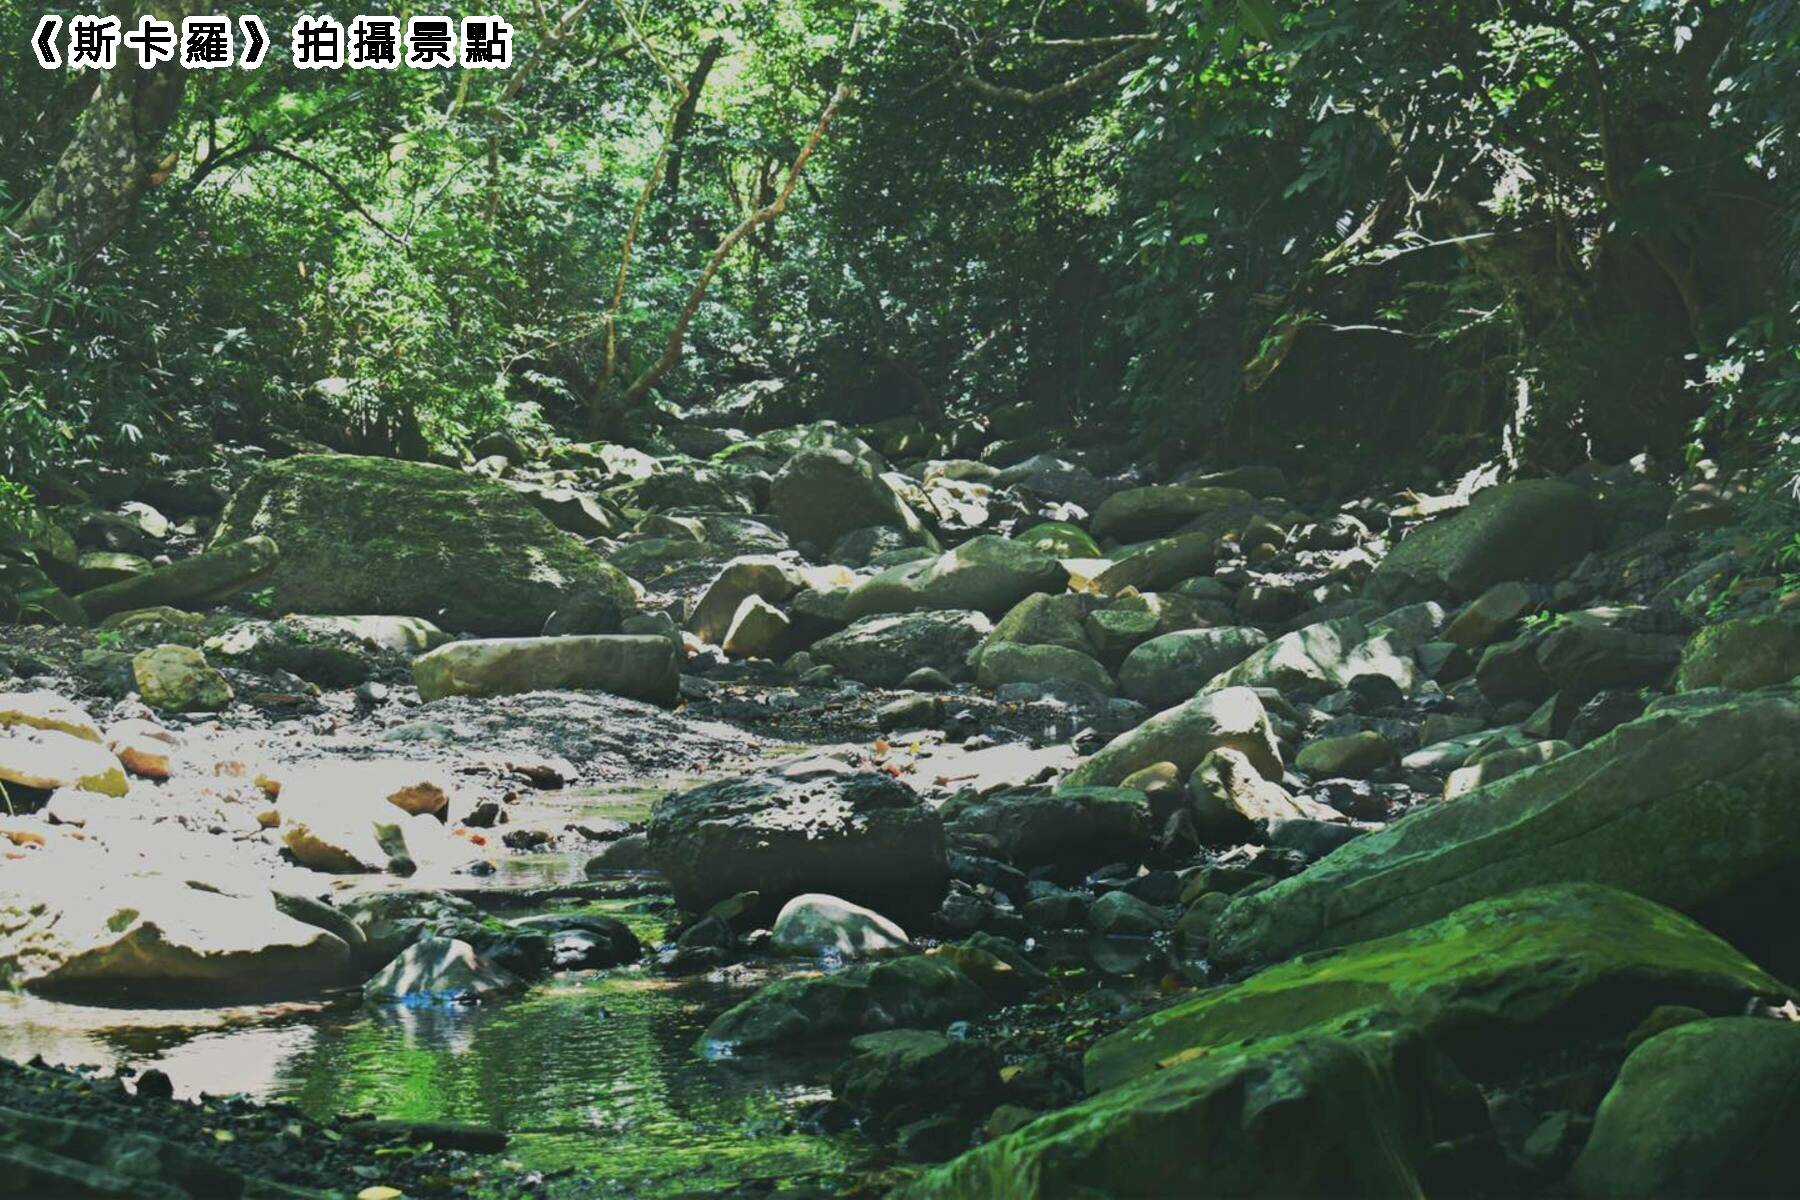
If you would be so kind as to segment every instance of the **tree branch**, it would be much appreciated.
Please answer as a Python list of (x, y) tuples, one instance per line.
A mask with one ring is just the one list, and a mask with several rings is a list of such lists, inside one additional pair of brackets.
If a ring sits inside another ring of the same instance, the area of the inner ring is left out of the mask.
[(1035, 91), (996, 84), (977, 75), (972, 69), (959, 78), (960, 85), (991, 101), (1027, 107), (1044, 105), (1079, 93), (1124, 73), (1139, 61), (1147, 57), (1156, 43), (1155, 38), (1145, 41), (1135, 42), (1091, 68), (1071, 78)]

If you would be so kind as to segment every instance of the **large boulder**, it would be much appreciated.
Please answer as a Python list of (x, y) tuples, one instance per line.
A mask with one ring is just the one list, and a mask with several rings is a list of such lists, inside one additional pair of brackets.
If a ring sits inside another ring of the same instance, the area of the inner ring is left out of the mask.
[(1474, 598), (1492, 585), (1510, 580), (1547, 580), (1594, 548), (1597, 522), (1595, 505), (1586, 491), (1570, 483), (1548, 480), (1526, 480), (1505, 484), (1477, 493), (1468, 508), (1424, 525), (1396, 546), (1368, 581), (1367, 592), (1375, 600), (1391, 603), (1441, 598), (1447, 595), (1460, 599)]
[(1585, 1200), (1629, 1200), (1652, 1196), (1668, 1200), (1707, 1200), (1714, 1197), (1772, 1197), (1792, 1194), (1800, 1166), (1800, 1146), (1787, 1137), (1800, 1113), (1800, 1094), (1793, 1085), (1800, 1072), (1800, 1025), (1784, 1020), (1736, 1017), (1688, 1022), (1647, 1039), (1629, 1057), (1596, 1114), (1593, 1131), (1573, 1171), (1574, 1192)]
[(1685, 692), (1714, 686), (1749, 690), (1785, 683), (1800, 675), (1800, 617), (1781, 615), (1735, 619), (1704, 628), (1691, 637), (1680, 657), (1678, 687)]
[(679, 905), (700, 913), (719, 901), (742, 892), (756, 891), (771, 914), (793, 895), (822, 892), (887, 912), (914, 912), (937, 905), (946, 879), (943, 832), (939, 818), (908, 786), (882, 773), (796, 768), (789, 773), (722, 780), (661, 798), (654, 806), (647, 832), (650, 856), (667, 877)]
[(267, 891), (228, 893), (175, 876), (141, 875), (83, 878), (76, 888), (46, 860), (29, 879), (12, 877), (0, 899), (0, 975), (8, 984), (48, 992), (104, 993), (112, 998), (186, 999), (213, 1003), (222, 995), (298, 994), (343, 981), (351, 966), (348, 944), (338, 936), (284, 914)]
[(1246, 492), (1231, 488), (1168, 486), (1142, 487), (1119, 492), (1106, 499), (1095, 513), (1091, 522), (1091, 533), (1101, 541), (1135, 542), (1170, 534), (1197, 518), (1223, 511), (1242, 510), (1253, 503), (1253, 498)]
[(1140, 858), (1150, 842), (1151, 808), (1143, 791), (1111, 787), (1071, 787), (1048, 793), (1027, 790), (980, 797), (966, 795), (955, 797), (940, 809), (948, 833), (960, 843), (997, 853), (1021, 867), (1056, 866), (1087, 870), (1112, 862)]
[(1227, 671), (1267, 645), (1268, 639), (1261, 631), (1249, 626), (1182, 630), (1155, 637), (1137, 646), (1125, 659), (1119, 671), (1119, 684), (1125, 695), (1158, 712), (1190, 699), (1215, 677)]
[(896, 1200), (1012, 1200), (1017, 1197), (1075, 1200), (1104, 1197), (1424, 1197), (1414, 1164), (1427, 1146), (1423, 1108), (1437, 1107), (1429, 1058), (1400, 1039), (1371, 1034), (1353, 1039), (1323, 1036), (1272, 1039), (1219, 1049), (1047, 1115), (917, 1178), (892, 1193)]
[(1800, 782), (1800, 700), (1754, 692), (1734, 699), (1663, 706), (1576, 751), (1442, 804), (1420, 808), (1381, 831), (1362, 836), (1298, 875), (1231, 903), (1214, 927), (1213, 958), (1227, 964), (1283, 959), (1302, 951), (1383, 936), (1436, 919), (1465, 904), (1534, 885), (1581, 881), (1613, 885), (1668, 905), (1750, 944), (1782, 933), (1778, 914), (1793, 902), (1800, 863), (1800, 806), (1792, 801)]
[(536, 635), (553, 612), (580, 599), (604, 599), (626, 612), (635, 605), (630, 581), (575, 538), (557, 529), (526, 498), (505, 487), (446, 467), (387, 459), (337, 455), (305, 455), (264, 465), (241, 489), (222, 516), (215, 545), (260, 534), (274, 538), (282, 550), (265, 582), (274, 611), (331, 614), (383, 613), (426, 617), (449, 629), (489, 635)]
[(558, 689), (594, 690), (661, 704), (674, 704), (680, 683), (679, 657), (671, 639), (653, 635), (597, 635), (585, 636), (483, 639), (448, 643), (413, 661), (413, 674), (421, 696), (426, 702), (454, 695), (489, 696)]
[(1277, 638), (1221, 672), (1204, 685), (1210, 690), (1233, 687), (1265, 687), (1295, 698), (1316, 699), (1346, 686), (1357, 673), (1381, 673), (1380, 664), (1355, 653), (1367, 635), (1363, 624), (1352, 617), (1311, 624)]
[(935, 558), (899, 564), (858, 585), (850, 595), (846, 612), (853, 619), (876, 614), (934, 609), (977, 610), (998, 618), (1032, 593), (1059, 593), (1067, 586), (1069, 575), (1059, 561), (1021, 542), (983, 534)]
[(1192, 771), (1212, 751), (1224, 746), (1242, 752), (1265, 778), (1280, 780), (1283, 766), (1275, 734), (1259, 697), (1250, 688), (1232, 687), (1202, 695), (1163, 712), (1113, 740), (1068, 775), (1066, 785), (1115, 787), (1132, 773), (1157, 763), (1173, 763), (1182, 774)]
[(993, 631), (988, 618), (978, 611), (940, 610), (866, 617), (815, 643), (810, 649), (816, 661), (835, 667), (849, 678), (874, 686), (893, 687), (918, 668), (931, 667), (953, 678), (967, 675), (969, 654)]
[(1250, 1039), (1332, 1028), (1376, 1010), (1424, 1034), (1465, 1068), (1484, 1074), (1518, 1059), (1574, 1042), (1585, 1045), (1623, 1041), (1656, 1006), (1685, 1005), (1713, 1013), (1738, 1013), (1751, 998), (1784, 995), (1788, 989), (1724, 942), (1680, 914), (1614, 888), (1562, 883), (1471, 904), (1433, 922), (1393, 935), (1287, 961), (1234, 986), (1211, 989), (1151, 1015), (1098, 1042), (1085, 1056), (1084, 1073), (1090, 1091), (1113, 1087), (1194, 1055)]
[(905, 531), (914, 543), (936, 547), (917, 516), (869, 460), (836, 447), (814, 447), (798, 451), (777, 474), (771, 486), (770, 508), (783, 529), (794, 539), (825, 549), (849, 531), (874, 526), (894, 527)]

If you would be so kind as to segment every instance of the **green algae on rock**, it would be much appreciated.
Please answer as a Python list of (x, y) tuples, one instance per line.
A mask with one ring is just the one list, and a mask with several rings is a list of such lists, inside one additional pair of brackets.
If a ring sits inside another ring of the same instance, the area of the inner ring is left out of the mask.
[(281, 555), (265, 578), (269, 605), (276, 613), (382, 614), (426, 617), (451, 630), (497, 635), (537, 634), (554, 611), (584, 595), (609, 599), (623, 614), (635, 606), (630, 581), (577, 539), (557, 529), (526, 497), (498, 484), (446, 467), (390, 459), (342, 455), (304, 455), (264, 465), (240, 490), (222, 516), (214, 545), (263, 533), (281, 545)]
[(1680, 1004), (1716, 1013), (1739, 1012), (1750, 997), (1786, 994), (1787, 988), (1721, 940), (1679, 914), (1628, 893), (1587, 883), (1540, 887), (1469, 905), (1439, 920), (1391, 936), (1306, 956), (1267, 969), (1241, 984), (1213, 989), (1143, 1019), (1096, 1044), (1085, 1057), (1085, 1077), (1089, 1090), (1103, 1090), (1216, 1047), (1313, 1028), (1342, 1030), (1374, 1011), (1393, 1013), (1466, 1065), (1479, 1060), (1506, 1062), (1527, 1050), (1622, 1039), (1653, 1007)]

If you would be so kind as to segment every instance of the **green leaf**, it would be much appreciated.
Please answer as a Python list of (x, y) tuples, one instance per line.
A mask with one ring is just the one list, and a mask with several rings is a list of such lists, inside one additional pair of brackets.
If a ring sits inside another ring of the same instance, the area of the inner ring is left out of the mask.
[(1255, 37), (1267, 42), (1275, 40), (1280, 30), (1279, 18), (1271, 0), (1237, 0), (1241, 25)]

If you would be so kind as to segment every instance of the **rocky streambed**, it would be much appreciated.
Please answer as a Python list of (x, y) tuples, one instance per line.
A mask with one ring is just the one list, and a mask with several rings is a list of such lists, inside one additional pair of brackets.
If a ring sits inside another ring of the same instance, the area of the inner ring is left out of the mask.
[[(61, 613), (63, 625), (12, 625), (0, 650), (0, 971), (14, 989), (0, 1053), (47, 1062), (0, 1078), (8, 1165), (42, 1191), (72, 1179), (95, 1194), (602, 1195), (1573, 1195), (1775, 1194), (1786, 1175), (1784, 1073), (1800, 1042), (1787, 911), (1800, 850), (1800, 632), (1782, 585), (1737, 570), (1725, 506), (1638, 463), (1505, 483), (1479, 473), (1435, 492), (1345, 498), (1260, 467), (1151, 478), (1107, 452), (892, 463), (847, 430), (820, 427), (637, 449), (497, 442), (459, 468), (312, 454), (239, 465), (168, 520), (140, 498), (92, 513), (15, 569), (17, 616)], [(1705, 1110), (1717, 1118), (1696, 1131), (1667, 1115)]]

